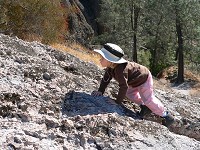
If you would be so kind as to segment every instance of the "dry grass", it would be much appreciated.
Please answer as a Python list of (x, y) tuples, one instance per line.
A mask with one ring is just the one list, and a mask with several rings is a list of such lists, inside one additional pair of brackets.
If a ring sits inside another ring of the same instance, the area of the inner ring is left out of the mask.
[(190, 91), (190, 95), (197, 97), (200, 97), (200, 84), (196, 85), (199, 87), (196, 88), (192, 88)]
[(88, 62), (92, 62), (97, 65), (100, 66), (100, 65), (99, 61), (100, 57), (99, 55), (78, 44), (72, 44), (68, 46), (61, 44), (56, 44), (58, 43), (50, 45), (52, 46), (52, 47), (61, 51), (64, 51), (84, 61)]
[[(191, 96), (194, 96), (199, 97), (200, 95), (200, 78), (199, 74), (196, 74), (187, 69), (185, 69), (184, 72), (185, 85), (186, 83), (188, 87), (191, 87), (188, 89)], [(173, 66), (170, 67), (165, 69), (159, 74), (159, 81), (160, 81), (164, 84), (161, 84), (162, 87), (165, 83), (167, 85), (169, 81), (165, 79), (169, 77), (169, 76), (173, 76), (176, 71), (177, 73), (177, 67)], [(158, 86), (159, 86), (159, 84), (155, 85)], [(171, 80), (170, 81), (171, 83)]]
[(41, 43), (42, 41), (42, 37), (36, 34), (32, 33), (33, 34), (24, 34), (22, 39), (24, 39), (29, 42), (36, 41)]
[(188, 79), (189, 79), (193, 81), (200, 82), (200, 76), (197, 74), (195, 74), (189, 70), (185, 70), (184, 75), (185, 78)]
[(191, 87), (190, 94), (190, 95), (198, 97), (200, 97), (200, 76), (197, 74), (195, 74), (188, 70), (186, 70), (185, 73), (185, 77), (186, 79), (190, 79), (191, 83), (193, 83)]

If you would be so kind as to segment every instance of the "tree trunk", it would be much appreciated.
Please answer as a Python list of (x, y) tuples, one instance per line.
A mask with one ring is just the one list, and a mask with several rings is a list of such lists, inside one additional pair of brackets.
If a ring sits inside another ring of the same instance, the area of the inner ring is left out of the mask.
[(131, 17), (131, 21), (133, 33), (133, 47), (132, 54), (132, 58), (134, 62), (138, 62), (137, 59), (137, 36), (138, 22), (139, 13), (140, 9), (134, 4), (132, 6), (131, 13), (133, 16)]
[(177, 81), (175, 81), (179, 84), (184, 82), (184, 63), (183, 48), (183, 39), (182, 30), (181, 21), (179, 13), (181, 12), (178, 11), (178, 7), (177, 0), (173, 0), (177, 3), (175, 4), (176, 16), (176, 29), (178, 41), (178, 46), (176, 54), (176, 59), (178, 59), (178, 74)]

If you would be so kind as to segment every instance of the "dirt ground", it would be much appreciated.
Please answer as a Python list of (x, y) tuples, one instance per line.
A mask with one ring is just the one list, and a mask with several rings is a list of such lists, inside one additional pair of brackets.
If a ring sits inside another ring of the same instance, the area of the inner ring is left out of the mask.
[(184, 78), (185, 82), (179, 85), (175, 83), (176, 80), (177, 68), (173, 66), (164, 70), (158, 74), (157, 78), (155, 78), (154, 82), (154, 86), (161, 89), (165, 88), (165, 90), (173, 90), (182, 94), (187, 95), (193, 96), (196, 97), (200, 97), (200, 76), (197, 74), (192, 73), (191, 71), (187, 70), (184, 71)]

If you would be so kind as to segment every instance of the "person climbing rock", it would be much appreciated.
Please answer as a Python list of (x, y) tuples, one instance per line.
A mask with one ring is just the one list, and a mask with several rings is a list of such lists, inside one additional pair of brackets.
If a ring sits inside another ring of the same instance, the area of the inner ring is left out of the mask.
[(148, 68), (140, 64), (133, 62), (128, 61), (123, 58), (124, 54), (124, 52), (118, 45), (110, 43), (106, 43), (100, 50), (95, 49), (94, 51), (100, 54), (101, 55), (100, 62), (102, 66), (102, 67), (106, 68), (105, 71), (104, 75), (101, 81), (98, 91), (94, 91), (90, 94), (94, 96), (99, 96), (103, 95), (107, 86), (110, 82), (113, 77), (119, 84), (119, 89), (116, 101), (116, 103), (121, 104), (125, 96), (131, 101), (139, 105), (141, 109), (142, 110), (138, 113), (141, 118), (142, 118), (147, 114), (151, 113), (152, 112), (157, 115), (163, 118), (162, 120), (162, 124), (167, 127), (168, 127), (174, 122), (174, 118), (173, 117), (169, 112), (165, 110), (164, 106), (159, 99), (158, 99), (154, 96), (153, 89), (153, 81), (151, 73), (148, 69)]

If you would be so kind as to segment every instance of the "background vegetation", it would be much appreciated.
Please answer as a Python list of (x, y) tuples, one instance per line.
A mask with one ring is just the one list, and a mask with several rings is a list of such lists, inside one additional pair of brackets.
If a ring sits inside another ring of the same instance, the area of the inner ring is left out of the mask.
[[(102, 43), (109, 41), (121, 45), (129, 57), (135, 61), (143, 64), (149, 66), (149, 67), (154, 75), (158, 74), (162, 69), (169, 66), (178, 64), (179, 70), (181, 74), (186, 66), (198, 72), (200, 71), (200, 23), (200, 5), (199, 1), (193, 0), (168, 0), (164, 1), (160, 0), (150, 0), (146, 1), (136, 0), (128, 0), (124, 1), (120, 0), (103, 0), (101, 16), (98, 20), (100, 22), (105, 26), (106, 32), (103, 34), (95, 38), (94, 41), (98, 43)], [(183, 82), (182, 78), (179, 82)]]
[(19, 36), (19, 38), (32, 40), (38, 38), (41, 42), (46, 43), (58, 41), (65, 33), (66, 25), (64, 17), (64, 11), (61, 7), (60, 2), (59, 0), (5, 0), (1, 0), (0, 3), (0, 31), (6, 34)]

